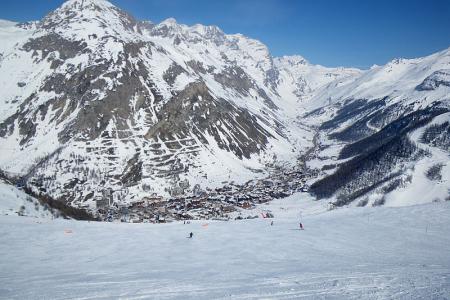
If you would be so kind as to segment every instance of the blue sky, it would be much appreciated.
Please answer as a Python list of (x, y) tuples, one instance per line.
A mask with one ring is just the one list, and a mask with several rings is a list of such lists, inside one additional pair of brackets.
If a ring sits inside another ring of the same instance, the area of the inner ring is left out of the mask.
[[(383, 64), (396, 57), (420, 57), (450, 47), (450, 0), (291, 0), (110, 0), (115, 4), (124, 9), (139, 19), (157, 22), (169, 17), (175, 17), (178, 22), (190, 25), (197, 23), (218, 26), (227, 33), (240, 33), (260, 40), (268, 46), (274, 56), (300, 54), (312, 62), (328, 66), (350, 66), (366, 68), (374, 64)], [(0, 18), (19, 21), (23, 21), (40, 19), (48, 12), (59, 6), (64, 0), (1, 0)]]

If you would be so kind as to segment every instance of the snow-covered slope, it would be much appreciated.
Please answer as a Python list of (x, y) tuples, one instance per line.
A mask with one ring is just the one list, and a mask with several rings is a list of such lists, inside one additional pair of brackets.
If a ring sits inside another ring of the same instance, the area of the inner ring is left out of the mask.
[(116, 202), (133, 201), (155, 193), (165, 196), (188, 193), (196, 183), (203, 189), (222, 185), (226, 181), (242, 182), (266, 175), (270, 166), (295, 164), (299, 155), (312, 145), (313, 132), (297, 123), (296, 116), (301, 110), (297, 104), (322, 86), (358, 75), (360, 70), (326, 68), (299, 61), (296, 57), (274, 59), (262, 43), (239, 34), (227, 35), (215, 26), (194, 25), (190, 27), (169, 19), (158, 24), (138, 21), (105, 0), (70, 0), (39, 22), (19, 24), (3, 22), (1, 26), (0, 71), (0, 145), (0, 169), (11, 175), (22, 176), (33, 189), (43, 190), (54, 198), (62, 198), (77, 205), (92, 206), (95, 197), (110, 189)]
[[(39, 298), (64, 299), (84, 298), (169, 299), (428, 299), (447, 299), (450, 292), (450, 235), (450, 202), (429, 204), (398, 208), (384, 207), (334, 210), (326, 213), (317, 213), (311, 205), (320, 203), (296, 197), (273, 201), (268, 207), (275, 213), (275, 219), (260, 219), (235, 222), (195, 222), (185, 225), (181, 222), (160, 225), (82, 222), (58, 220), (37, 224), (31, 219), (6, 216), (0, 216), (0, 275), (1, 281), (0, 298), (10, 299)], [(304, 231), (297, 230), (300, 210), (303, 216)], [(192, 239), (186, 238), (190, 232), (195, 233)]]
[(297, 117), (305, 113), (305, 107), (310, 109), (309, 105), (318, 105), (319, 102), (315, 99), (311, 100), (317, 91), (323, 90), (327, 90), (331, 87), (338, 86), (363, 74), (362, 70), (347, 68), (329, 68), (318, 65), (312, 65), (302, 57), (298, 56), (286, 56), (275, 59), (275, 64), (280, 71), (278, 84), (279, 84), (278, 90), (283, 100), (283, 106), (291, 104), (289, 108)]
[(312, 192), (320, 198), (332, 198), (339, 205), (344, 205), (352, 202), (356, 205), (379, 205), (387, 203), (394, 205), (441, 201), (450, 197), (450, 181), (448, 176), (450, 164), (450, 133), (448, 125), (450, 121), (450, 79), (448, 70), (450, 65), (450, 48), (426, 57), (414, 59), (397, 59), (384, 66), (377, 66), (341, 84), (320, 89), (306, 105), (309, 111), (305, 116), (304, 121), (317, 127), (320, 132), (320, 145), (317, 157), (309, 162), (310, 166), (323, 170), (322, 179), (313, 185)]
[(383, 66), (374, 66), (369, 70), (356, 77), (350, 82), (346, 84), (339, 84), (334, 88), (324, 87), (321, 92), (318, 92), (315, 98), (310, 104), (318, 107), (341, 101), (348, 99), (380, 99), (389, 96), (389, 103), (401, 102), (406, 105), (417, 102), (424, 107), (436, 101), (448, 100), (448, 88), (450, 85), (449, 68), (450, 70), (450, 48), (425, 57), (413, 59), (395, 59)]
[(43, 205), (36, 199), (28, 195), (21, 190), (14, 186), (0, 179), (0, 215), (16, 215), (30, 217), (49, 219), (59, 215), (56, 211), (47, 206)]

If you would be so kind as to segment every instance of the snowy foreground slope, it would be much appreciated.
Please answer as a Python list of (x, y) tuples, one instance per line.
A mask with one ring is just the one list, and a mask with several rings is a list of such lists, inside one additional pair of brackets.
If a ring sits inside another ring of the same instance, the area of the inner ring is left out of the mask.
[[(274, 226), (270, 226), (270, 219), (259, 219), (236, 222), (193, 222), (187, 226), (180, 222), (160, 225), (80, 222), (57, 220), (38, 223), (33, 219), (5, 216), (0, 216), (0, 298), (5, 299), (191, 299), (389, 299), (450, 299), (450, 202), (433, 203), (408, 207), (389, 207), (341, 209), (327, 212), (322, 204), (295, 195), (283, 200), (276, 200), (266, 207), (275, 213)], [(297, 230), (300, 210), (306, 230)], [(195, 234), (193, 239), (185, 238), (191, 230)]]

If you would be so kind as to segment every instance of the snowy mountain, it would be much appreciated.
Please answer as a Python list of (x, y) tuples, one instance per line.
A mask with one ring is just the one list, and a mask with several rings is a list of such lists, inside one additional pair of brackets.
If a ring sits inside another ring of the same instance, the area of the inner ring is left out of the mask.
[(70, 0), (40, 21), (23, 24), (1, 22), (1, 34), (0, 83), (4, 89), (0, 96), (1, 117), (0, 124), (1, 151), (0, 168), (11, 175), (23, 177), (29, 185), (54, 197), (79, 204), (92, 205), (95, 197), (107, 189), (113, 189), (116, 201), (137, 200), (152, 193), (174, 195), (188, 191), (197, 184), (204, 188), (224, 185), (224, 181), (242, 182), (267, 175), (268, 165), (293, 164), (301, 153), (311, 145), (312, 132), (296, 123), (296, 117), (300, 112), (297, 104), (314, 90), (333, 81), (358, 75), (359, 70), (315, 66), (298, 57), (273, 58), (264, 44), (239, 34), (227, 35), (215, 26), (194, 25), (190, 27), (169, 19), (157, 24), (139, 21), (104, 0)]
[[(69, 0), (40, 21), (24, 23), (0, 22), (0, 156), (0, 169), (11, 177), (18, 178), (33, 190), (79, 207), (95, 208), (95, 199), (109, 195), (114, 203), (131, 203), (151, 195), (176, 196), (221, 187), (232, 182), (240, 184), (256, 178), (266, 178), (274, 170), (295, 168), (300, 158), (309, 157), (308, 167), (322, 169), (321, 180), (313, 185), (312, 191), (318, 198), (339, 197), (338, 204), (345, 204), (366, 195), (371, 186), (383, 187), (406, 176), (407, 165), (427, 159), (426, 168), (442, 164), (438, 195), (442, 198), (448, 186), (448, 131), (449, 50), (420, 59), (400, 60), (366, 71), (348, 68), (328, 68), (311, 64), (300, 56), (273, 58), (265, 44), (239, 34), (226, 34), (214, 26), (179, 24), (172, 18), (158, 24), (137, 20), (105, 0)], [(370, 166), (360, 170), (356, 160), (375, 154), (386, 160), (388, 171), (377, 178)], [(363, 184), (351, 176), (339, 183), (331, 173), (330, 164), (342, 170), (354, 163)], [(407, 149), (409, 155), (400, 162), (387, 159), (385, 154)], [(416, 180), (423, 171), (416, 169), (410, 180)]]
[(322, 88), (308, 104), (311, 112), (306, 115), (306, 119), (321, 131), (321, 151), (317, 158), (309, 164), (325, 171), (323, 178), (312, 185), (312, 193), (321, 198), (332, 197), (337, 205), (353, 203), (360, 206), (385, 204), (400, 205), (448, 200), (450, 195), (450, 166), (449, 162), (450, 146), (450, 75), (448, 71), (450, 66), (450, 49), (419, 59), (396, 59), (384, 66), (377, 66), (346, 83), (332, 87)]

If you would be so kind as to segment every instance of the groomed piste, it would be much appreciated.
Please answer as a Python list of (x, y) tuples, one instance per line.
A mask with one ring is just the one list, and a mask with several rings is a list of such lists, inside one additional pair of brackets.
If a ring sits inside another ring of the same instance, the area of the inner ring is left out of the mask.
[[(348, 208), (327, 211), (324, 204), (295, 195), (283, 200), (278, 200), (257, 209), (269, 209), (275, 214), (275, 219), (258, 219), (227, 222), (193, 221), (188, 224), (181, 222), (160, 225), (84, 222), (57, 219), (53, 220), (28, 217), (0, 216), (0, 299), (250, 299), (448, 299), (450, 292), (450, 202), (433, 203), (406, 207), (382, 207)], [(305, 230), (299, 230), (300, 213)], [(190, 239), (186, 238), (191, 231), (195, 235)]]

